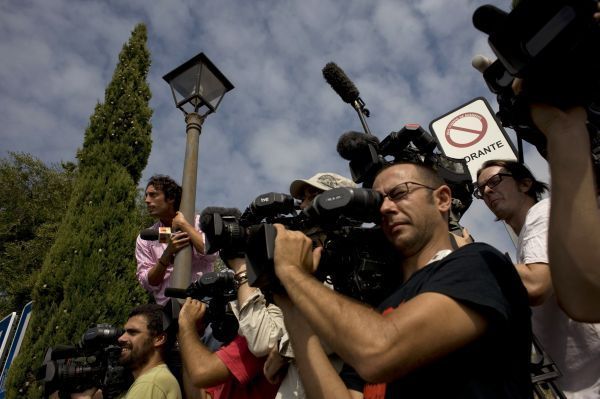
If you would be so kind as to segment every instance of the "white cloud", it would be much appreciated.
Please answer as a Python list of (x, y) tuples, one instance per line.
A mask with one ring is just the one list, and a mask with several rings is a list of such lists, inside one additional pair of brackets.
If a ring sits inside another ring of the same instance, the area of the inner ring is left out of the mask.
[[(143, 180), (158, 172), (181, 178), (185, 140), (184, 116), (173, 105), (170, 91), (161, 76), (202, 50), (237, 87), (225, 97), (217, 114), (207, 117), (200, 140), (197, 205), (200, 209), (207, 205), (244, 207), (259, 194), (270, 191), (286, 191), (292, 179), (308, 177), (318, 171), (332, 171), (349, 175), (347, 163), (334, 151), (339, 135), (348, 130), (362, 130), (354, 109), (340, 100), (322, 77), (321, 69), (329, 60), (338, 63), (355, 83), (372, 114), (367, 123), (380, 138), (412, 121), (427, 127), (430, 120), (481, 94), (494, 102), (479, 74), (469, 64), (474, 53), (491, 55), (484, 36), (471, 26), (471, 14), (484, 0), (468, 0), (403, 2), (388, 0), (374, 2), (334, 0), (308, 0), (300, 2), (281, 2), (276, 0), (199, 2), (191, 0), (156, 1), (132, 0), (127, 2), (90, 0), (82, 2), (33, 0), (27, 7), (21, 2), (10, 0), (0, 5), (0, 54), (0, 135), (3, 151), (26, 151), (48, 162), (74, 159), (76, 148), (82, 145), (84, 129), (97, 101), (102, 101), (120, 50), (137, 22), (147, 23), (152, 60), (149, 82), (153, 95), (153, 148)], [(506, 246), (505, 234), (482, 204), (474, 204), (464, 219), (476, 238)], [(544, 162), (534, 158), (530, 165), (543, 176)], [(494, 0), (500, 7), (507, 8), (500, 0)]]

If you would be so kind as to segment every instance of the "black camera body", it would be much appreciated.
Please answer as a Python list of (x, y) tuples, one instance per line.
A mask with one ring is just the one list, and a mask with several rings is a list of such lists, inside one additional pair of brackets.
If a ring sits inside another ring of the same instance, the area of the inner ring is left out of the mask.
[(298, 208), (292, 196), (286, 194), (270, 192), (258, 196), (247, 208), (242, 215), (238, 209), (232, 208), (210, 207), (204, 209), (201, 214), (201, 228), (207, 238), (207, 253), (214, 253), (220, 250), (221, 258), (230, 259), (237, 257), (244, 257), (246, 253), (247, 243), (253, 233), (261, 223), (281, 223), (294, 230), (301, 229), (303, 218), (298, 212)]
[[(323, 281), (331, 282), (335, 289), (356, 299), (376, 305), (390, 291), (384, 288), (391, 282), (398, 282), (391, 275), (397, 268), (390, 265), (394, 252), (377, 227), (362, 227), (362, 223), (374, 223), (380, 220), (379, 209), (383, 200), (382, 195), (370, 189), (341, 187), (326, 191), (315, 198), (311, 206), (301, 212), (297, 212), (295, 206), (280, 207), (280, 201), (269, 201), (272, 199), (290, 197), (284, 194), (269, 193), (258, 197), (243, 215), (235, 215), (229, 209), (221, 214), (213, 211), (219, 208), (208, 208), (203, 212), (202, 229), (206, 232), (209, 252), (219, 250), (238, 255), (245, 254), (249, 284), (261, 288), (265, 293), (282, 291), (281, 286), (274, 272), (274, 255), (276, 231), (272, 223), (281, 223), (291, 230), (300, 230), (324, 247), (323, 254), (316, 276)], [(260, 198), (268, 204), (258, 212), (255, 205)]]
[[(473, 22), (476, 28), (489, 35), (489, 44), (508, 74), (514, 77), (523, 78), (527, 95), (536, 100), (546, 102), (561, 107), (586, 104), (597, 99), (599, 85), (597, 71), (600, 66), (600, 27), (592, 16), (597, 10), (597, 0), (521, 0), (511, 12), (507, 13), (491, 5), (485, 5), (477, 9), (473, 16)], [(497, 68), (495, 72), (500, 76), (501, 69)]]
[[(533, 102), (547, 103), (562, 109), (578, 105), (586, 108), (588, 112), (588, 127), (592, 143), (592, 153), (596, 171), (600, 171), (600, 136), (597, 131), (600, 126), (600, 78), (597, 71), (600, 67), (600, 25), (592, 18), (598, 7), (598, 0), (521, 0), (511, 12), (507, 13), (491, 5), (480, 6), (473, 15), (473, 22), (476, 28), (489, 35), (489, 44), (498, 58), (482, 74), (490, 90), (497, 95), (499, 106), (498, 117), (504, 126), (513, 128), (519, 137), (535, 146), (543, 157), (547, 158), (546, 140), (544, 135), (537, 129), (530, 118), (529, 105)], [(523, 78), (520, 95), (515, 95), (512, 86), (514, 78)]]
[(348, 132), (341, 136), (338, 142), (338, 151), (342, 157), (350, 161), (349, 165), (354, 181), (358, 183), (363, 183), (363, 187), (371, 187), (378, 172), (385, 166), (395, 162), (405, 161), (430, 165), (436, 170), (439, 175), (451, 189), (453, 194), (451, 232), (472, 203), (473, 183), (465, 160), (448, 157), (434, 150), (437, 148), (437, 141), (427, 131), (417, 124), (407, 124), (398, 131), (394, 131), (380, 141), (374, 136), (356, 132)]
[(108, 324), (99, 324), (87, 330), (78, 344), (73, 346), (63, 345), (53, 347), (48, 349), (43, 363), (37, 374), (38, 380), (44, 381), (44, 389), (46, 396), (59, 389), (61, 396), (69, 397), (70, 393), (80, 392), (93, 387), (102, 389), (104, 397), (109, 399), (116, 397), (130, 386), (133, 380), (131, 375), (120, 363), (121, 348), (117, 340), (124, 332), (123, 328), (118, 328)]
[(232, 341), (237, 334), (239, 326), (237, 319), (229, 307), (229, 302), (237, 299), (237, 288), (233, 273), (229, 272), (207, 272), (185, 289), (169, 288), (165, 289), (165, 295), (168, 297), (184, 299), (188, 297), (205, 302), (207, 306), (205, 317), (206, 324), (210, 324), (212, 329), (214, 338), (226, 344)]

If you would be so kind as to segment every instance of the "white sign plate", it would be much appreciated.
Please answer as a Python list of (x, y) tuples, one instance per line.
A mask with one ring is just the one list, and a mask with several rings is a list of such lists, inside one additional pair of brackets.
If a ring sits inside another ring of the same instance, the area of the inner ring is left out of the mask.
[(465, 159), (473, 181), (476, 181), (476, 172), (485, 161), (495, 159), (517, 160), (517, 154), (507, 134), (497, 121), (491, 108), (484, 98), (480, 97), (474, 99), (458, 108), (430, 122), (430, 130), (435, 136), (443, 153), (448, 157)]

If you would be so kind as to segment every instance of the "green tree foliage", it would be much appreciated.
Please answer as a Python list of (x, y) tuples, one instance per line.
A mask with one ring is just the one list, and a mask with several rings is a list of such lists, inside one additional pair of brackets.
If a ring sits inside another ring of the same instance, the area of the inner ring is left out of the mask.
[(129, 42), (123, 46), (112, 80), (106, 90), (104, 103), (98, 104), (86, 130), (83, 147), (78, 154), (79, 166), (71, 197), (55, 241), (46, 257), (33, 293), (34, 306), (28, 331), (19, 356), (11, 369), (8, 382), (8, 398), (42, 398), (41, 385), (31, 382), (31, 374), (41, 365), (46, 348), (61, 343), (76, 343), (87, 328), (96, 323), (123, 324), (131, 307), (150, 299), (135, 279), (134, 241), (143, 224), (136, 203), (137, 185), (151, 148), (151, 111), (148, 105), (150, 91), (146, 81), (150, 60), (150, 56), (146, 46), (146, 27), (140, 23), (133, 31)]
[(75, 165), (71, 163), (47, 166), (41, 161), (27, 154), (10, 153), (8, 158), (0, 160), (0, 201), (0, 278), (0, 317), (21, 309), (30, 300), (33, 287), (45, 255), (52, 244), (61, 221), (65, 213), (75, 173)]

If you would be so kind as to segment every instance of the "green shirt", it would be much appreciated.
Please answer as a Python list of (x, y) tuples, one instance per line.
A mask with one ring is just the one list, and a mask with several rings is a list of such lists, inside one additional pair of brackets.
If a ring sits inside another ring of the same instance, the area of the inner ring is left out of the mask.
[(124, 397), (124, 399), (182, 399), (181, 391), (178, 383), (176, 379), (165, 364), (161, 364), (149, 370), (137, 378), (131, 386)]

